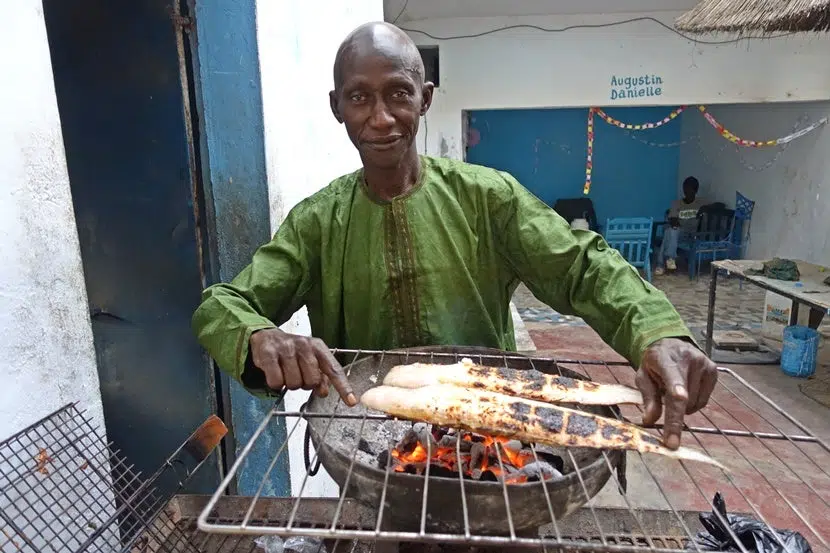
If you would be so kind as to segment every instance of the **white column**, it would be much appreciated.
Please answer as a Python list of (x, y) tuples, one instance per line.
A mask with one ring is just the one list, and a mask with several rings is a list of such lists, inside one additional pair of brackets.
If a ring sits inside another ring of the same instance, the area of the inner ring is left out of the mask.
[[(341, 41), (349, 32), (362, 23), (383, 20), (383, 0), (323, 0), (316, 2), (287, 2), (272, 0), (257, 0), (257, 32), (263, 100), (263, 115), (272, 229), (276, 229), (290, 209), (301, 200), (324, 187), (333, 179), (358, 168), (360, 160), (343, 127), (337, 123), (330, 112), (328, 94), (333, 85), (332, 67), (336, 51)], [(297, 495), (305, 473), (302, 451), (304, 427), (302, 423), (289, 442), (289, 460), (293, 494)], [(306, 484), (302, 495), (330, 496), (338, 494), (339, 489), (322, 468), (320, 473)], [(308, 335), (310, 331), (307, 315), (303, 309), (283, 328), (290, 332)], [(286, 409), (299, 409), (309, 393), (293, 392), (286, 399)]]

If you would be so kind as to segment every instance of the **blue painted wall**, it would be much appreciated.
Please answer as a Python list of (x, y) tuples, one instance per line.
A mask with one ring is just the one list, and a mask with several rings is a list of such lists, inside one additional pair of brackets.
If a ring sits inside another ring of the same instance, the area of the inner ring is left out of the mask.
[[(470, 113), (471, 145), (467, 152), (467, 161), (508, 171), (537, 196), (551, 206), (560, 198), (575, 198), (583, 195), (587, 149), (587, 108), (575, 109), (499, 110), (474, 111)], [(603, 226), (606, 218), (621, 216), (651, 216), (660, 221), (677, 192), (679, 148), (650, 146), (634, 139), (623, 130), (609, 125), (595, 116), (593, 183), (589, 197), (593, 200), (599, 224)], [(627, 123), (653, 122), (665, 117), (672, 108), (662, 107), (604, 109), (610, 116)], [(681, 117), (662, 127), (638, 133), (643, 139), (662, 144), (676, 143), (681, 140)]]
[[(149, 476), (214, 410), (212, 371), (190, 329), (190, 318), (200, 299), (201, 279), (177, 49), (167, 0), (86, 0), (79, 2), (46, 0), (43, 4), (73, 202), (79, 237), (108, 437), (136, 471)], [(191, 493), (212, 493), (219, 481), (219, 471), (213, 456), (186, 488)], [(175, 491), (174, 483), (166, 478), (161, 485), (164, 493)], [(32, 401), (38, 401), (38, 389), (31, 389)]]
[[(256, 248), (271, 238), (261, 95), (254, 0), (199, 0), (196, 4), (196, 18), (198, 65), (198, 92), (201, 99), (201, 147), (206, 156), (203, 162), (211, 259), (209, 278), (211, 282), (230, 280), (248, 264)], [(237, 453), (247, 443), (274, 402), (256, 399), (235, 382), (222, 377), (226, 389), (225, 398), (231, 401), (233, 429)], [(242, 468), (237, 491), (243, 495), (255, 495), (266, 470), (286, 436), (284, 424), (275, 420), (259, 440)], [(265, 495), (290, 496), (287, 454), (283, 454), (273, 469), (263, 491)]]

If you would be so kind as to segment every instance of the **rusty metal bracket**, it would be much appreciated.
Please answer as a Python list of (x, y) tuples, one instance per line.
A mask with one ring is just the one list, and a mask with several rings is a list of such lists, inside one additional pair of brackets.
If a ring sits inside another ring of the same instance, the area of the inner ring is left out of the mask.
[(193, 20), (191, 17), (182, 15), (176, 11), (176, 9), (171, 5), (168, 9), (168, 13), (172, 22), (173, 22), (174, 26), (179, 28), (188, 33), (193, 27)]

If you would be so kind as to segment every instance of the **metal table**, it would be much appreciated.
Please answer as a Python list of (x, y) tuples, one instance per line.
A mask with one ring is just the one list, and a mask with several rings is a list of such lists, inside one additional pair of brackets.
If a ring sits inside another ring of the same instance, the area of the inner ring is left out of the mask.
[(803, 304), (822, 313), (830, 313), (830, 287), (822, 282), (830, 275), (830, 269), (801, 261), (795, 260), (798, 266), (801, 278), (798, 282), (777, 280), (749, 273), (753, 269), (761, 269), (765, 261), (753, 260), (723, 260), (711, 262), (711, 278), (709, 296), (705, 345), (706, 354), (711, 357), (713, 346), (714, 316), (714, 310), (719, 271), (726, 271), (728, 275), (732, 275), (752, 284), (790, 299), (794, 302), (790, 318), (790, 324), (797, 324), (799, 312), (799, 305)]

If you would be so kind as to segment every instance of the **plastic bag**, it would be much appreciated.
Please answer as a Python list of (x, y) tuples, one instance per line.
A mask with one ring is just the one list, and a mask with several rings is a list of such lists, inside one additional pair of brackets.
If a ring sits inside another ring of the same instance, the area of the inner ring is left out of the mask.
[[(717, 492), (713, 501), (714, 506), (723, 518), (728, 521), (729, 526), (748, 552), (753, 553), (812, 553), (812, 549), (806, 540), (799, 532), (776, 529), (780, 542), (775, 536), (768, 526), (762, 522), (749, 517), (727, 514), (724, 498)], [(698, 516), (705, 530), (698, 533), (695, 539), (699, 548), (703, 551), (741, 551), (719, 517), (714, 512), (709, 513), (702, 513)], [(694, 543), (690, 543), (686, 549), (695, 549)], [(781, 546), (782, 541), (785, 547)]]
[(266, 553), (327, 553), (323, 541), (317, 538), (305, 537), (291, 537), (284, 540), (278, 536), (261, 536), (255, 540), (255, 544)]

